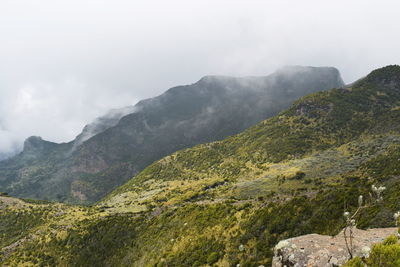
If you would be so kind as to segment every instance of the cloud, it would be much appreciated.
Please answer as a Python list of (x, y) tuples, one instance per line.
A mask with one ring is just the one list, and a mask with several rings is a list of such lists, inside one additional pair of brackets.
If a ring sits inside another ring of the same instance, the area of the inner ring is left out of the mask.
[(65, 80), (59, 81), (38, 81), (25, 84), (15, 88), (9, 92), (8, 97), (4, 97), (0, 99), (1, 128), (0, 139), (1, 152), (8, 152), (16, 148), (20, 148), (22, 142), (27, 136), (34, 135), (39, 135), (47, 139), (58, 142), (69, 141), (77, 135), (85, 123), (90, 121), (115, 105), (120, 105), (125, 104), (126, 94), (114, 95), (110, 104), (110, 94), (106, 92), (101, 92), (101, 88), (93, 89), (88, 87), (86, 84), (72, 78), (66, 78)]
[(340, 69), (346, 82), (350, 82), (381, 66), (400, 62), (400, 38), (397, 33), (400, 17), (396, 14), (400, 7), (399, 1), (345, 0), (333, 1), (303, 0), (249, 1), (219, 0), (188, 1), (180, 0), (161, 1), (85, 0), (1, 0), (0, 8), (0, 153), (11, 150), (30, 135), (40, 135), (45, 139), (58, 142), (71, 140), (79, 133), (83, 126), (110, 109), (133, 104), (139, 100), (157, 95), (174, 85), (192, 83), (207, 74), (239, 75), (265, 75), (284, 65), (334, 66)]

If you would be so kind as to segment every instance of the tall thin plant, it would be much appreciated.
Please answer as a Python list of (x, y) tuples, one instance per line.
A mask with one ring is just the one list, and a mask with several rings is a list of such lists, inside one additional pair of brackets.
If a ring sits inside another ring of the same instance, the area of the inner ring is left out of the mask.
[[(352, 214), (346, 210), (343, 214), (345, 219), (345, 227), (343, 231), (345, 242), (346, 248), (349, 255), (349, 259), (353, 259), (354, 247), (354, 230), (357, 224), (357, 219), (359, 219), (360, 212), (364, 209), (372, 206), (382, 201), (383, 197), (382, 194), (387, 189), (383, 186), (376, 187), (375, 185), (371, 185), (371, 203), (366, 203), (366, 202), (361, 194), (358, 198), (358, 207)], [(399, 214), (397, 217), (400, 217), (400, 212)]]

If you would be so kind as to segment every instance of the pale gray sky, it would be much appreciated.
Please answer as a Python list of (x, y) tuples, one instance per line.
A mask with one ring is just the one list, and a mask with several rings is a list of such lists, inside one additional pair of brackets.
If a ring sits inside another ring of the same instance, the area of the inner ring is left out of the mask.
[(83, 126), (109, 109), (132, 104), (141, 99), (155, 96), (175, 85), (192, 83), (207, 74), (243, 75), (265, 75), (284, 65), (335, 66), (340, 70), (345, 81), (350, 82), (366, 74), (372, 69), (389, 64), (400, 63), (400, 26), (400, 1), (342, 0), (331, 1), (317, 0), (238, 1), (230, 0), (152, 0), (135, 1), (107, 0), (0, 0), (0, 152), (7, 151), (30, 135), (39, 135), (50, 141), (68, 141), (78, 134)]

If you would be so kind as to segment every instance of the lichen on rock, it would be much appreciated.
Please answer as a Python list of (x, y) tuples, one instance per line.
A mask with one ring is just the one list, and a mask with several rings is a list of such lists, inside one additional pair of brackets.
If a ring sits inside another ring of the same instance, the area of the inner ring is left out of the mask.
[[(275, 246), (272, 267), (332, 267), (341, 266), (349, 260), (349, 256), (346, 247), (343, 232), (340, 232), (339, 234), (333, 237), (324, 235), (312, 234), (296, 237), (281, 241)], [(356, 229), (354, 231), (354, 247), (353, 256), (365, 257), (369, 252), (373, 244), (381, 242), (387, 237), (392, 234), (396, 234), (398, 230), (397, 228), (377, 228), (375, 229), (364, 230)]]

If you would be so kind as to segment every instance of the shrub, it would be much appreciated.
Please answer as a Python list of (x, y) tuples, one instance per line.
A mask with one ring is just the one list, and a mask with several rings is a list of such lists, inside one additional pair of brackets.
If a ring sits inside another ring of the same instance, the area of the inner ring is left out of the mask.
[(356, 257), (346, 263), (341, 267), (363, 267), (365, 266), (363, 262), (359, 257)]
[(211, 265), (212, 264), (218, 261), (219, 255), (217, 252), (213, 252), (210, 254), (209, 255), (207, 259), (207, 263)]
[(356, 257), (344, 264), (343, 267), (361, 267), (365, 266), (372, 267), (383, 267), (400, 266), (400, 246), (398, 242), (398, 238), (394, 235), (390, 235), (386, 240), (381, 243), (374, 245), (368, 259), (363, 258), (364, 262), (360, 257)]
[(390, 266), (400, 266), (400, 246), (397, 242), (399, 241), (396, 236), (392, 235), (386, 239), (383, 243), (377, 244), (373, 246), (370, 256), (367, 260), (367, 266), (373, 267)]

